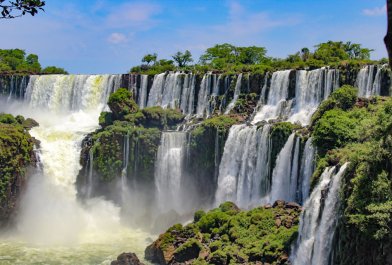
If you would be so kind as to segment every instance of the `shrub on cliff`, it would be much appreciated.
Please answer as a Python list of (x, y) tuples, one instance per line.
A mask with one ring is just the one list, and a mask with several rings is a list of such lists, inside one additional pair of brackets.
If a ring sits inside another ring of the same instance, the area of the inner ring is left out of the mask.
[(120, 88), (115, 92), (111, 94), (108, 101), (108, 105), (113, 114), (114, 119), (122, 120), (126, 114), (136, 113), (138, 111), (138, 107), (136, 103), (132, 98), (132, 93), (125, 88)]

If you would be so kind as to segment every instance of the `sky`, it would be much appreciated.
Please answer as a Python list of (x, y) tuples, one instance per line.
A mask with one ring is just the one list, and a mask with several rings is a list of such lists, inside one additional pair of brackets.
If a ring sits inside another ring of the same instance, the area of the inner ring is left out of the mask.
[(316, 44), (330, 40), (337, 41), (350, 41), (375, 50), (372, 55), (372, 59), (380, 59), (387, 56), (383, 42), (386, 29), (386, 13), (385, 0), (159, 0), (145, 0), (141, 1), (121, 0), (112, 1), (106, 0), (46, 0), (45, 12), (33, 17), (29, 16), (7, 20), (0, 20), (0, 49), (19, 48), (38, 55), (43, 66), (54, 65), (64, 68), (71, 73), (89, 74), (110, 73), (127, 73), (132, 66), (139, 65), (143, 56), (148, 53), (156, 52), (159, 59), (169, 59), (175, 52), (190, 50), (195, 60), (209, 47), (223, 43), (229, 43), (240, 46), (262, 46), (267, 48), (269, 56), (285, 58), (288, 54), (295, 53), (304, 47), (312, 48)]

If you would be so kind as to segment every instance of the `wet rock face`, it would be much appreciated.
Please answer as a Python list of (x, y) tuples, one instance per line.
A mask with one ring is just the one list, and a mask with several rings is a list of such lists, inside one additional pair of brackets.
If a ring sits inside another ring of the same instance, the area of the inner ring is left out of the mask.
[(112, 261), (111, 264), (112, 265), (144, 265), (144, 263), (140, 262), (140, 261), (136, 255), (137, 254), (131, 253), (123, 253), (118, 256), (116, 261)]

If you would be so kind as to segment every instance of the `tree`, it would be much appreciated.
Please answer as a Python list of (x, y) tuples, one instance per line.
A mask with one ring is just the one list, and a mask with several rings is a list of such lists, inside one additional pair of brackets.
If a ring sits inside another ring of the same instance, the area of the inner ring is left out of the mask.
[(49, 66), (45, 68), (42, 71), (42, 73), (47, 74), (68, 74), (68, 72), (62, 68), (57, 67), (53, 66)]
[(384, 39), (385, 44), (388, 52), (389, 58), (389, 63), (392, 68), (392, 0), (387, 0), (387, 8), (388, 22), (388, 26), (387, 33)]
[(178, 67), (182, 67), (186, 66), (186, 64), (191, 62), (193, 61), (191, 53), (189, 50), (187, 50), (183, 53), (179, 51), (171, 57), (175, 60), (174, 61), (178, 64)]
[(310, 52), (309, 48), (305, 47), (301, 49), (301, 58), (305, 63), (310, 57)]
[(251, 65), (252, 64), (259, 64), (265, 61), (266, 59), (265, 55), (266, 55), (267, 50), (263, 47), (251, 46), (247, 47), (238, 47), (235, 49), (236, 53), (239, 63)]
[(151, 62), (155, 62), (153, 63), (155, 64), (157, 60), (157, 53), (152, 53), (154, 54), (148, 54), (146, 55), (142, 58), (142, 62), (146, 62), (148, 66)]
[(45, 1), (35, 0), (20, 0), (8, 1), (8, 3), (5, 3), (5, 0), (0, 0), (0, 6), (1, 14), (0, 19), (9, 19), (13, 18), (20, 17), (26, 14), (31, 14), (29, 15), (34, 16), (40, 11), (38, 10), (44, 11), (43, 7), (45, 6)]

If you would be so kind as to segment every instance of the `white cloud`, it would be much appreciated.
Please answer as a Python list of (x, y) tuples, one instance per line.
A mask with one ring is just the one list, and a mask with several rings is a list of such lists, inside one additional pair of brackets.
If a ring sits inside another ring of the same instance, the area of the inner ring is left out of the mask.
[(115, 28), (130, 27), (139, 27), (148, 28), (157, 23), (153, 18), (153, 17), (161, 12), (161, 7), (155, 4), (143, 3), (128, 3), (117, 7), (109, 14), (107, 18), (107, 22), (108, 26)]
[(129, 40), (128, 39), (124, 34), (115, 32), (116, 33), (109, 34), (111, 35), (107, 38), (108, 42), (112, 43), (113, 44), (118, 44), (125, 43)]
[(365, 9), (363, 10), (363, 14), (366, 16), (381, 16), (386, 15), (387, 10), (386, 5), (385, 5), (381, 7), (377, 7), (370, 9)]

